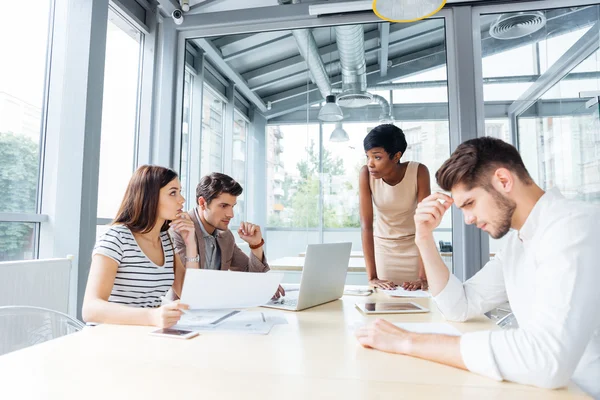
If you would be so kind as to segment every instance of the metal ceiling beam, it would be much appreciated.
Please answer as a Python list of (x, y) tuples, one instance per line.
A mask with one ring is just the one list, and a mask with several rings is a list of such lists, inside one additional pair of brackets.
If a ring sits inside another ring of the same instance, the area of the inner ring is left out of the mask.
[[(424, 33), (419, 37), (414, 37), (407, 38), (390, 43), (387, 47), (388, 50), (403, 46), (405, 47), (421, 41), (427, 42), (427, 40), (434, 39), (439, 35), (439, 42), (442, 43), (444, 39), (442, 28), (438, 28)], [(252, 85), (251, 79), (247, 81), (253, 90), (261, 90), (269, 86), (283, 82), (287, 80), (296, 79), (301, 75), (306, 73), (306, 65), (301, 63), (297, 63), (289, 67), (297, 72), (291, 72), (287, 75), (258, 85)], [(339, 61), (339, 56), (335, 43), (324, 47), (320, 51), (322, 59), (332, 60), (327, 66), (331, 75), (340, 73), (341, 69)], [(372, 30), (369, 34), (365, 34), (365, 56), (368, 56), (380, 53), (380, 33)], [(271, 73), (278, 71), (275, 67), (278, 63), (261, 68), (261, 74), (265, 75), (268, 70)], [(294, 56), (290, 58), (282, 61), (281, 63), (285, 63), (290, 60), (296, 61)], [(247, 77), (247, 74), (242, 75)]]
[(192, 5), (186, 15), (191, 15), (198, 14), (204, 11), (204, 10), (207, 6), (212, 4), (214, 3), (226, 1), (227, 0), (205, 0), (201, 2), (193, 5)]
[(380, 76), (384, 77), (387, 75), (388, 65), (387, 67), (388, 60), (389, 48), (390, 26), (390, 22), (386, 22), (379, 25), (380, 35), (380, 51), (379, 58)]
[[(422, 22), (421, 26), (414, 24), (408, 26), (391, 32), (388, 40), (392, 48), (411, 43), (417, 40), (424, 42), (435, 32), (439, 33), (443, 41), (443, 25), (435, 25)], [(253, 88), (258, 85), (255, 80), (260, 82), (261, 78), (266, 75), (270, 75), (275, 71), (281, 70), (283, 68), (290, 68), (290, 73), (295, 72), (306, 72), (304, 61), (301, 57), (292, 57), (273, 64), (273, 68), (265, 67), (260, 68), (244, 73), (243, 76)], [(378, 53), (380, 48), (380, 35), (379, 30), (375, 29), (365, 33), (365, 41), (366, 55)], [(322, 58), (328, 61), (340, 60), (337, 51), (337, 45), (334, 43), (321, 47), (319, 51)]]
[[(295, 97), (302, 96), (307, 93), (318, 90), (317, 86), (313, 84), (305, 84), (300, 86), (264, 98), (264, 102), (278, 103)], [(341, 76), (339, 75), (330, 79), (331, 86), (333, 86), (341, 84), (342, 80)], [(379, 72), (379, 66), (372, 66), (367, 68), (367, 75)], [(322, 95), (320, 100), (324, 101), (325, 100)]]
[[(448, 103), (397, 103), (394, 108), (393, 115), (395, 121), (416, 121), (449, 120)], [(537, 118), (580, 115), (589, 115), (590, 111), (584, 107), (587, 99), (577, 99), (567, 100), (562, 99), (558, 100), (541, 100), (539, 108), (532, 108), (523, 114), (523, 118)], [(269, 124), (295, 124), (318, 123), (319, 106), (308, 109), (300, 110), (269, 119)], [(375, 104), (356, 109), (343, 109), (344, 113), (343, 123), (378, 121), (381, 113), (381, 107)], [(506, 119), (508, 115), (508, 109), (512, 102), (508, 101), (485, 102), (484, 108), (486, 119)]]
[(430, 48), (421, 50), (411, 54), (398, 57), (392, 60), (392, 66), (389, 70), (387, 76), (383, 77), (375, 75), (371, 75), (367, 77), (367, 83), (368, 87), (374, 86), (381, 83), (395, 80), (418, 73), (424, 72), (442, 65), (446, 64), (446, 52), (445, 45), (439, 45)]
[(169, 18), (174, 10), (176, 9), (180, 9), (180, 5), (178, 1), (176, 0), (158, 0), (158, 4), (159, 6)]
[[(379, 65), (374, 65), (367, 68), (367, 83), (369, 87), (385, 81), (397, 79), (408, 76), (434, 68), (439, 66), (445, 64), (445, 46), (436, 46), (415, 53), (392, 60), (394, 65), (389, 71), (387, 76), (383, 78), (379, 76)], [(286, 114), (296, 110), (304, 109), (308, 106), (324, 100), (314, 85), (303, 86), (292, 89), (283, 93), (281, 99), (274, 95), (265, 99), (276, 103), (271, 110), (264, 114), (267, 119), (272, 118)], [(339, 76), (332, 80), (332, 86), (341, 83), (341, 78)]]
[(257, 44), (256, 45), (247, 47), (237, 52), (228, 54), (221, 49), (222, 53), (226, 62), (246, 55), (265, 46), (273, 45), (277, 45), (278, 42), (291, 38), (293, 34), (284, 34), (286, 35), (276, 37)]
[(294, 98), (278, 104), (278, 105), (272, 107), (272, 109), (266, 113), (263, 114), (267, 120), (284, 115), (297, 110), (306, 110), (307, 106), (309, 106), (323, 101), (323, 98), (318, 90), (314, 90), (306, 94), (302, 99)]
[(257, 107), (263, 113), (267, 111), (267, 107), (261, 98), (251, 91), (246, 81), (242, 78), (240, 74), (227, 64), (216, 47), (208, 39), (195, 39), (195, 43), (199, 45), (205, 52), (205, 56), (235, 84), (237, 89), (241, 93)]
[[(225, 58), (231, 55), (245, 50), (249, 53), (247, 49), (251, 48), (254, 50), (260, 48), (258, 47), (266, 42), (268, 42), (272, 44), (277, 42), (277, 39), (282, 39), (290, 35), (290, 31), (269, 31), (252, 34), (234, 35), (216, 39), (212, 42), (218, 47)], [(231, 38), (231, 41), (226, 39)]]
[[(445, 80), (437, 80), (433, 81), (414, 82), (394, 83), (387, 83), (375, 85), (368, 88), (370, 90), (396, 90), (422, 88), (443, 87), (449, 83)], [(537, 81), (541, 75), (521, 75), (517, 76), (507, 76), (483, 78), (483, 84), (496, 84), (519, 83), (529, 83)], [(567, 80), (600, 79), (600, 72), (593, 71), (595, 72), (589, 72), (573, 73), (569, 74), (562, 79)]]
[[(292, 21), (301, 21), (306, 20), (308, 16), (308, 4), (291, 4), (284, 7), (279, 5), (264, 7), (232, 10), (217, 12), (213, 12), (187, 13), (182, 25), (176, 27), (180, 31), (191, 31), (195, 32), (192, 37), (201, 37), (206, 36), (206, 28), (209, 27), (213, 28), (217, 26), (219, 31), (225, 32), (240, 26), (244, 26), (244, 33), (255, 32), (257, 33), (272, 30), (279, 30), (283, 29), (279, 25), (283, 20), (286, 24)], [(317, 18), (309, 18), (316, 23), (326, 24), (327, 22)], [(269, 28), (277, 18), (277, 29)]]
[(537, 81), (530, 86), (509, 108), (509, 114), (518, 115), (530, 108), (541, 96), (556, 84), (574, 68), (598, 50), (600, 46), (600, 23), (596, 23), (551, 66), (546, 72), (541, 75)]
[[(270, 75), (277, 71), (286, 72), (289, 74), (282, 79), (286, 79), (293, 74), (303, 73), (307, 73), (306, 62), (302, 56), (298, 55), (274, 63), (242, 74), (254, 91), (266, 86), (254, 82), (265, 76)], [(339, 60), (336, 43), (332, 43), (319, 48), (319, 53), (322, 59), (330, 62)], [(379, 33), (375, 30), (365, 33), (365, 42), (376, 41), (379, 37)], [(280, 78), (268, 82), (268, 85), (273, 84), (281, 80)]]
[[(300, 57), (291, 57), (268, 66), (262, 67), (242, 74), (253, 90), (260, 90), (287, 79), (292, 79), (292, 74), (306, 73), (305, 65)], [(592, 24), (595, 20), (593, 13), (578, 11), (565, 15), (563, 19), (556, 17), (548, 23), (548, 28), (522, 40), (518, 45), (521, 46), (572, 31)], [(409, 42), (398, 40), (398, 34), (402, 33), (404, 39), (417, 39), (426, 42), (427, 37), (423, 34), (430, 34), (436, 30), (443, 31), (443, 26), (420, 30), (418, 24), (413, 24), (399, 30), (390, 32), (390, 44), (388, 50), (398, 46), (406, 46)], [(504, 41), (491, 38), (485, 29), (482, 33), (482, 52), (485, 57), (494, 54), (516, 47), (513, 41)], [(324, 46), (320, 51), (321, 56), (327, 61), (336, 59), (335, 47), (331, 48)], [(261, 81), (264, 76), (272, 75), (276, 72), (285, 72), (289, 75), (266, 82)], [(369, 40), (374, 38), (365, 33), (367, 55), (379, 51), (379, 44), (373, 48), (369, 47)], [(379, 33), (376, 38), (379, 40)], [(332, 54), (328, 55), (331, 50)]]
[(241, 34), (229, 35), (218, 37), (211, 38), (211, 40), (215, 46), (219, 48), (222, 51), (228, 46), (233, 44), (240, 43), (245, 39), (250, 38), (258, 34), (254, 33), (244, 33), (246, 34)]
[[(299, 104), (297, 100), (286, 100), (275, 107), (267, 114), (267, 118), (271, 118), (271, 115), (282, 115), (306, 106), (306, 102)], [(511, 41), (498, 41), (494, 46), (490, 46), (488, 40), (488, 44), (482, 49), (484, 57), (503, 52), (515, 47)], [(428, 49), (423, 51), (418, 52), (402, 57), (405, 60), (393, 60), (394, 67), (390, 69), (396, 68), (396, 62), (411, 62), (410, 58), (414, 57), (416, 62), (423, 57), (431, 57), (432, 55), (427, 53), (431, 50)], [(437, 46), (439, 65), (433, 65), (429, 62), (425, 61), (422, 65), (430, 69), (445, 64), (445, 45)], [(368, 87), (374, 86), (380, 83), (391, 81), (403, 76), (390, 75), (383, 79), (376, 79), (371, 75), (368, 76)], [(577, 17), (584, 18), (579, 20), (580, 26), (585, 26), (586, 22), (592, 19), (589, 15), (582, 14), (578, 14)], [(527, 41), (518, 43), (521, 46), (538, 41), (540, 38), (534, 37), (530, 37)], [(562, 31), (553, 31), (553, 36), (564, 33), (564, 26)], [(317, 98), (309, 97), (313, 104), (320, 100)], [(578, 77), (574, 74), (573, 79), (581, 78), (585, 78), (584, 74)], [(297, 91), (296, 96), (300, 96), (307, 91), (302, 92)], [(591, 28), (588, 32), (597, 31), (599, 29)], [(419, 72), (423, 72), (425, 70), (412, 72), (404, 76)], [(576, 15), (570, 14), (571, 19)], [(594, 42), (592, 39), (592, 43), (598, 44), (598, 41)], [(288, 97), (293, 93), (289, 92)], [(491, 80), (487, 83), (493, 83)]]

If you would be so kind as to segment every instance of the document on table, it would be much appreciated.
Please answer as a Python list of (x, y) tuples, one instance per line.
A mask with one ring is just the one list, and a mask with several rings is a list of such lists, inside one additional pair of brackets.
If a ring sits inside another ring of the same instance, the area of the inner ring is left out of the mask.
[(283, 277), (283, 273), (256, 273), (191, 269), (187, 269), (181, 297), (181, 303), (189, 305), (190, 309), (216, 310), (221, 309), (237, 309), (261, 306), (267, 303), (276, 292)]
[(412, 291), (406, 290), (400, 287), (395, 288), (397, 289), (391, 290), (383, 290), (381, 291), (391, 297), (395, 297), (418, 298), (427, 298), (432, 296), (427, 292), (422, 290), (418, 290)]
[(452, 325), (445, 323), (395, 323), (395, 325), (405, 330), (418, 333), (443, 334), (445, 335), (460, 336), (463, 334)]
[(196, 330), (201, 327), (215, 327), (232, 317), (240, 313), (240, 310), (221, 309), (217, 310), (211, 310), (196, 309), (192, 310), (185, 310), (175, 328), (179, 329)]
[[(253, 311), (227, 310), (225, 315), (211, 323), (191, 324), (186, 320), (184, 315), (177, 325), (172, 328), (204, 332), (225, 332), (238, 333), (261, 334), (265, 335), (269, 333), (273, 326), (280, 324), (287, 324), (287, 321), (283, 313), (269, 313)], [(203, 314), (202, 310), (198, 310), (197, 314)]]

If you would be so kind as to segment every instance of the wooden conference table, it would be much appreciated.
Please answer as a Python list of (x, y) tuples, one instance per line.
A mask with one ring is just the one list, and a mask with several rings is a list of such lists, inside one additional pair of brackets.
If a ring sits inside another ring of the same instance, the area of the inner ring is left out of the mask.
[[(501, 383), (464, 371), (418, 359), (361, 348), (353, 334), (356, 327), (374, 319), (363, 315), (353, 307), (355, 303), (377, 300), (392, 301), (386, 295), (377, 293), (369, 297), (347, 296), (340, 300), (300, 312), (284, 312), (289, 324), (274, 326), (269, 335), (249, 335), (225, 333), (206, 333), (187, 341), (149, 336), (152, 327), (115, 326), (103, 325), (9, 354), (0, 357), (0, 398), (68, 400), (73, 399), (236, 399), (486, 399), (542, 399), (586, 398), (573, 383), (569, 388), (553, 391), (509, 383)], [(390, 315), (386, 318), (394, 322), (439, 322), (444, 320), (428, 299), (410, 299), (431, 309), (431, 313), (419, 314)], [(454, 325), (462, 332), (496, 328), (489, 320), (482, 318), (473, 322)]]

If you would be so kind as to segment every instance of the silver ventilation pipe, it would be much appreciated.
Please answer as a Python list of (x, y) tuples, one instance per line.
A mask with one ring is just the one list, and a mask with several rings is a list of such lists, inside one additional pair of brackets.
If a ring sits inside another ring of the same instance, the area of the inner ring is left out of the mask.
[(385, 122), (390, 123), (393, 121), (393, 117), (391, 114), (391, 110), (389, 102), (383, 97), (377, 94), (373, 95), (373, 101), (379, 104), (381, 108), (381, 113), (379, 117), (379, 122)]
[(332, 93), (331, 88), (331, 84), (324, 65), (321, 59), (317, 45), (311, 31), (307, 29), (300, 29), (296, 30), (293, 30), (292, 33), (297, 42), (297, 46), (301, 55), (306, 60), (312, 81), (316, 84), (324, 99)]
[(372, 96), (366, 92), (367, 88), (366, 66), (364, 36), (363, 26), (359, 25), (335, 26), (336, 38), (342, 72), (342, 93), (338, 98), (338, 102), (339, 106), (356, 108), (368, 105), (372, 100)]

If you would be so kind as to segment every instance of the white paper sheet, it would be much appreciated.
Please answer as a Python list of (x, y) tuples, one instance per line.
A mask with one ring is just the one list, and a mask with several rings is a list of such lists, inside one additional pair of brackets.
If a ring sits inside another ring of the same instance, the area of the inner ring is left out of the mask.
[(174, 328), (178, 329), (193, 330), (200, 327), (213, 327), (218, 325), (241, 312), (240, 310), (232, 310), (228, 309), (212, 310), (194, 309), (196, 310), (186, 310), (177, 324)]
[(429, 293), (422, 290), (418, 290), (412, 291), (406, 290), (398, 286), (395, 290), (381, 290), (386, 294), (393, 297), (419, 298), (427, 298), (432, 296)]
[(275, 293), (283, 277), (283, 273), (256, 273), (191, 269), (187, 269), (181, 297), (181, 303), (189, 305), (191, 309), (233, 309), (255, 307), (266, 304)]
[(452, 325), (445, 323), (395, 323), (395, 325), (399, 327), (408, 331), (419, 333), (425, 333), (440, 334), (456, 336), (460, 336), (463, 334), (457, 329)]
[(205, 324), (193, 326), (184, 325), (178, 324), (174, 327), (201, 332), (224, 332), (250, 334), (261, 334), (265, 335), (269, 333), (273, 326), (280, 324), (287, 324), (287, 321), (283, 313), (269, 313), (253, 311), (247, 311), (227, 310), (232, 311), (215, 324)]

